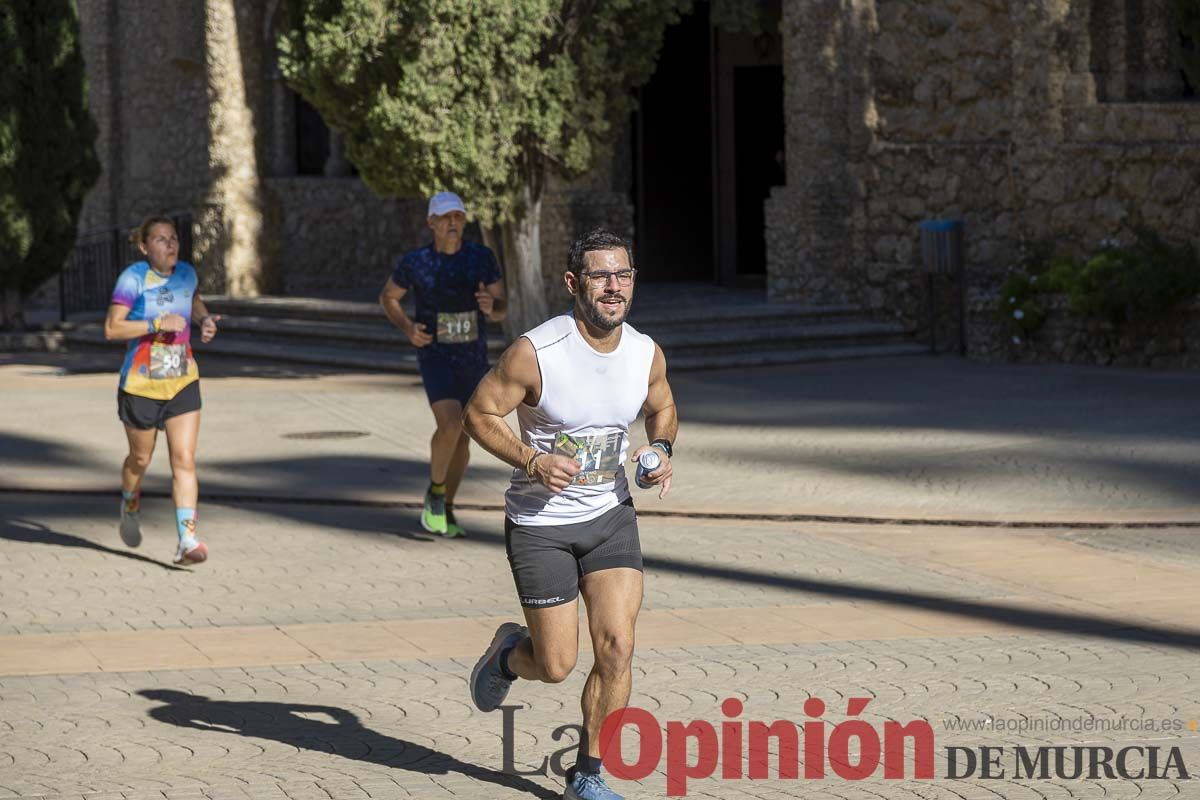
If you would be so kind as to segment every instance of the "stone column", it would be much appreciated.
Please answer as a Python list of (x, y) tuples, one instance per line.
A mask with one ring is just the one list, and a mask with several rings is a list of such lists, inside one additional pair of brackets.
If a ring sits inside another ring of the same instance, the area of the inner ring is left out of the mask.
[(276, 40), (281, 24), (281, 15), (285, 13), (280, 0), (267, 0), (263, 21), (263, 48), (268, 64), (266, 71), (266, 91), (269, 109), (268, 163), (271, 177), (293, 177), (297, 171), (295, 107), (295, 95), (288, 86), (279, 66)]
[(1011, 4), (1013, 84), (1012, 109), (1014, 114), (1010, 166), (1013, 179), (1010, 189), (1018, 196), (1037, 200), (1019, 204), (1016, 230), (1022, 241), (1034, 241), (1049, 235), (1050, 212), (1065, 198), (1068, 177), (1058, 155), (1064, 139), (1064, 112), (1065, 90), (1070, 72), (1070, 54), (1066, 46), (1069, 30), (1070, 0), (1030, 0)]
[(343, 133), (330, 129), (330, 138), (329, 154), (323, 167), (323, 173), (325, 177), (350, 177), (352, 173), (351, 165), (345, 155), (345, 139)]
[(1099, 99), (1106, 102), (1119, 102), (1127, 99), (1127, 38), (1126, 34), (1127, 14), (1126, 3), (1131, 0), (1092, 0), (1088, 29), (1091, 41), (1089, 61), (1096, 80)]
[(113, 33), (114, 27), (119, 25), (118, 4), (115, 0), (82, 0), (78, 5), (82, 49), (87, 71), (88, 107), (97, 125), (98, 133), (95, 148), (102, 167), (100, 178), (86, 198), (79, 218), (79, 230), (89, 230), (119, 224), (116, 202), (118, 190), (119, 169), (120, 117), (118, 66), (120, 51)]
[(1068, 62), (1069, 74), (1064, 90), (1064, 101), (1068, 108), (1094, 105), (1097, 101), (1099, 88), (1094, 66), (1094, 59), (1100, 43), (1094, 42), (1092, 28), (1093, 24), (1092, 13), (1094, 6), (1092, 2), (1075, 2), (1066, 21), (1070, 46)]
[(797, 300), (813, 303), (847, 302), (855, 294), (854, 221), (865, 192), (854, 165), (862, 160), (873, 139), (869, 66), (869, 30), (874, 18), (874, 0), (795, 0), (784, 3), (781, 30), (784, 50), (786, 186), (775, 189), (766, 204), (768, 298), (775, 300)]
[(1183, 82), (1172, 52), (1172, 36), (1177, 36), (1172, 19), (1172, 0), (1141, 0), (1139, 12), (1134, 18), (1129, 34), (1131, 47), (1130, 78), (1132, 99), (1151, 102), (1176, 100), (1182, 96)]

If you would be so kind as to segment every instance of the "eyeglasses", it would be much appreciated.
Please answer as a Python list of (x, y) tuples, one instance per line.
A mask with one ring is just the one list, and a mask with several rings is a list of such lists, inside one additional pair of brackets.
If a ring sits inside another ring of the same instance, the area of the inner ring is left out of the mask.
[(590, 285), (594, 289), (601, 289), (608, 285), (610, 277), (615, 277), (617, 282), (618, 286), (625, 287), (631, 286), (634, 280), (637, 269), (629, 269), (617, 271), (595, 271), (579, 272), (580, 278), (586, 278)]

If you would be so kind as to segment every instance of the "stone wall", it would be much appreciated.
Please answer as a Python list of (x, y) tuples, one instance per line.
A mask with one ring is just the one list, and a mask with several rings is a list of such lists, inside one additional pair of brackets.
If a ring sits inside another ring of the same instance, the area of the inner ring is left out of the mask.
[(880, 0), (870, 48), (872, 107), (874, 111), (873, 143), (866, 157), (865, 208), (854, 231), (866, 266), (853, 298), (880, 314), (894, 313), (920, 322), (926, 301), (924, 276), (914, 271), (920, 262), (918, 226), (923, 219), (958, 218), (965, 222), (969, 283), (983, 282), (1009, 264), (1015, 240), (1012, 210), (1017, 201), (1011, 178), (1008, 141), (1012, 132), (1012, 31), (1008, 3), (1003, 0)]
[[(973, 292), (994, 292), (1024, 247), (1047, 239), (1077, 251), (1148, 225), (1171, 240), (1200, 240), (1200, 102), (1179, 102), (1180, 85), (1163, 56), (1170, 44), (1166, 1), (1139, 3), (1133, 13), (1115, 13), (1120, 0), (928, 0), (852, 0), (836, 5), (813, 0), (789, 0), (784, 5), (788, 185), (775, 189), (766, 205), (770, 298), (811, 302), (855, 302), (923, 326), (927, 313), (924, 276), (919, 272), (919, 221), (932, 218), (962, 218), (966, 225), (967, 284)], [(1158, 102), (1103, 102), (1142, 98)]]
[(875, 128), (880, 139), (891, 143), (962, 142), (994, 142), (1008, 138), (1012, 125), (1012, 31), (1008, 0), (878, 0), (870, 52), (871, 86), (877, 118)]
[[(993, 291), (1025, 246), (1048, 238), (1080, 250), (1144, 224), (1175, 240), (1200, 237), (1200, 102), (1178, 102), (1179, 82), (1164, 59), (1168, 0), (1029, 0), (784, 0), (781, 25), (785, 81), (786, 185), (774, 188), (765, 208), (769, 299), (815, 303), (852, 302), (922, 325), (926, 312), (917, 223), (926, 218), (959, 217), (966, 222), (967, 285), (974, 291)], [(80, 0), (93, 110), (100, 125), (104, 177), (87, 201), (82, 228), (126, 224), (152, 211), (193, 210), (197, 220), (196, 240), (207, 292), (229, 288), (227, 276), (262, 267), (267, 285), (288, 293), (376, 292), (394, 254), (428, 242), (422, 200), (381, 201), (354, 178), (295, 178), (288, 175), (292, 120), (271, 57), (271, 2), (222, 0), (165, 5), (147, 0)], [(542, 271), (552, 298), (557, 297), (570, 238), (600, 223), (632, 235), (627, 140), (622, 137), (615, 152), (589, 177), (568, 184), (551, 179), (543, 198)]]
[(428, 243), (430, 233), (425, 222), (426, 202), (420, 199), (398, 200), (380, 200), (357, 178), (294, 177), (265, 179), (272, 234), (279, 239), (282, 284), (281, 290), (284, 295), (343, 295), (364, 300), (373, 299), (387, 280), (395, 256)]
[[(358, 178), (295, 177), (266, 179), (268, 234), (278, 240), (283, 295), (343, 295), (372, 299), (387, 279), (394, 256), (427, 244), (432, 237), (425, 221), (427, 202), (424, 198), (380, 199)], [(632, 210), (624, 194), (558, 186), (544, 198), (542, 225), (542, 261), (547, 290), (552, 299), (562, 294), (562, 276), (571, 239), (589, 228), (604, 224), (626, 235), (632, 234)], [(477, 230), (467, 235), (478, 240)]]
[[(201, 3), (158, 3), (151, 0), (81, 0), (80, 7), (92, 111), (100, 127), (99, 149), (105, 173), (86, 201), (81, 230), (130, 224), (150, 213), (188, 210), (194, 214), (194, 255), (205, 292), (255, 294), (258, 287), (288, 293), (375, 295), (386, 278), (392, 257), (429, 242), (424, 199), (380, 200), (356, 177), (296, 177), (292, 96), (282, 85), (273, 58), (273, 18), (279, 5), (261, 0), (207, 0)], [(632, 210), (628, 201), (627, 152), (623, 152), (575, 183), (550, 180), (543, 202), (543, 268), (549, 290), (558, 290), (569, 241), (587, 228), (604, 224), (632, 237)]]
[(1044, 323), (1033, 336), (1015, 338), (1006, 323), (997, 315), (998, 295), (994, 292), (975, 290), (968, 297), (968, 355), (979, 360), (1075, 364), (1100, 366), (1175, 368), (1200, 368), (1200, 302), (1193, 302), (1169, 317), (1151, 324), (1133, 325), (1118, 329), (1108, 322), (1079, 318), (1069, 313), (1064, 296), (1050, 296), (1043, 298), (1048, 314)]
[[(115, 52), (110, 53), (116, 67), (111, 76), (110, 96), (113, 102), (107, 121), (112, 148), (104, 160), (105, 169), (112, 174), (115, 218), (105, 224), (125, 224), (157, 212), (190, 210), (202, 202), (210, 180), (207, 87), (205, 68), (205, 20), (203, 3), (162, 3), (155, 0), (91, 0), (98, 5), (111, 7), (112, 15), (106, 20)], [(80, 6), (92, 5), (86, 0)]]

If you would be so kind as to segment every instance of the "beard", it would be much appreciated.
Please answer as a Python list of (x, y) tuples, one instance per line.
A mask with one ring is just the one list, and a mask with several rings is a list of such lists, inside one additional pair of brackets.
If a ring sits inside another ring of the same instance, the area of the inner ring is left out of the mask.
[(600, 301), (609, 295), (598, 294), (587, 298), (581, 298), (578, 304), (586, 322), (595, 327), (602, 330), (613, 330), (620, 327), (625, 321), (628, 315), (631, 301), (623, 295), (619, 295), (622, 300), (618, 312), (612, 315), (607, 314), (599, 307)]

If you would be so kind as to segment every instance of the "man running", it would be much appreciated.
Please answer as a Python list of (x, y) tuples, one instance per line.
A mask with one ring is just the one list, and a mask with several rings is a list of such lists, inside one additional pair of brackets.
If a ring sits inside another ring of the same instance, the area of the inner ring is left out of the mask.
[[(602, 780), (599, 731), (607, 715), (626, 706), (630, 695), (635, 622), (643, 599), (642, 557), (635, 513), (623, 464), (628, 451), (629, 424), (642, 412), (649, 444), (637, 449), (630, 462), (652, 446), (662, 451), (662, 464), (645, 478), (664, 498), (672, 485), (671, 453), (677, 430), (677, 417), (663, 353), (653, 341), (624, 322), (632, 299), (636, 272), (628, 244), (614, 233), (597, 229), (573, 243), (564, 282), (574, 301), (573, 312), (553, 318), (519, 338), (485, 377), (467, 407), (463, 423), (469, 435), (490, 452), (515, 468), (506, 497), (506, 548), (527, 625), (502, 624), (471, 675), (472, 700), (484, 712), (499, 707), (516, 677), (556, 684), (566, 679), (575, 666), (578, 650), (578, 595), (584, 596), (595, 658), (581, 697), (584, 736), (564, 794), (565, 800), (621, 800)], [(521, 439), (508, 427), (504, 418), (516, 409)]]
[[(462, 410), (488, 368), (485, 321), (502, 321), (506, 305), (503, 279), (493, 253), (483, 245), (463, 241), (467, 210), (458, 195), (446, 191), (433, 196), (429, 202), (427, 222), (433, 233), (434, 243), (399, 257), (379, 299), (388, 318), (401, 329), (415, 348), (426, 394), (437, 424), (431, 442), (430, 481), (419, 522), (425, 530), (452, 538), (465, 533), (454, 517), (453, 501), (469, 462), (469, 439), (462, 431)], [(411, 320), (402, 308), (401, 299), (410, 291), (414, 292), (415, 312)]]

